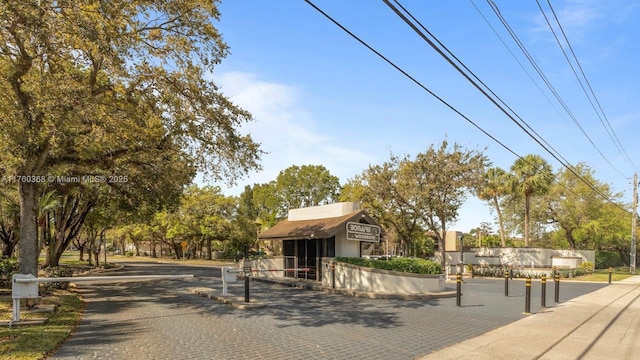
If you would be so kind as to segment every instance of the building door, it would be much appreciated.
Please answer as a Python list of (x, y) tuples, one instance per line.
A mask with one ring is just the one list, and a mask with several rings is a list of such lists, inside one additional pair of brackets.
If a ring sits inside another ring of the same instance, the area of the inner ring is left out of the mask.
[(287, 240), (283, 240), (283, 247), (284, 267), (287, 269), (293, 269), (308, 268), (310, 271), (290, 271), (285, 273), (286, 277), (300, 278), (320, 281), (322, 274), (322, 261), (324, 257), (335, 257), (335, 236), (328, 239), (309, 239)]

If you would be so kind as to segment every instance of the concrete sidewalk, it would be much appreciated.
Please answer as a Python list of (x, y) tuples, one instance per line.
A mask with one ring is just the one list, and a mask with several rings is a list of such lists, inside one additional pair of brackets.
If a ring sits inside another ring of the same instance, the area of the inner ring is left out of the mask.
[(440, 350), (419, 359), (426, 359), (563, 359), (640, 359), (640, 276), (635, 276), (550, 308), (546, 310), (477, 337)]

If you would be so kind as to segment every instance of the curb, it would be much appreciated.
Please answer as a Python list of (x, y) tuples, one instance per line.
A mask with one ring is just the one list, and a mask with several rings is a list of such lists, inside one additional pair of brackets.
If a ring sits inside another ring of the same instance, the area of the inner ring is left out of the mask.
[(333, 294), (356, 297), (375, 299), (389, 299), (412, 300), (427, 300), (431, 299), (455, 297), (457, 292), (454, 290), (448, 290), (440, 292), (431, 292), (419, 294), (404, 294), (367, 292), (344, 289), (336, 289), (319, 285), (269, 278), (251, 278), (251, 280), (266, 283), (270, 283), (290, 287), (305, 289), (305, 290), (320, 291), (329, 294)]
[(206, 298), (214, 300), (218, 302), (226, 304), (241, 310), (262, 308), (266, 307), (266, 303), (257, 302), (255, 298), (251, 298), (249, 303), (244, 302), (244, 298), (238, 297), (228, 297), (216, 295), (214, 288), (199, 287), (197, 288), (189, 288), (187, 291)]

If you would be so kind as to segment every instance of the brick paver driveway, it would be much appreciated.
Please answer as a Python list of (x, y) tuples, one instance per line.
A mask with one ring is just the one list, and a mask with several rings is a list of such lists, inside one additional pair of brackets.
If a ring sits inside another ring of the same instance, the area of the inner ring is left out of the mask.
[[(515, 280), (510, 283), (510, 297), (504, 297), (504, 280), (467, 279), (463, 285), (462, 307), (456, 307), (456, 298), (414, 301), (353, 298), (256, 282), (251, 282), (251, 295), (268, 305), (264, 308), (240, 310), (188, 292), (187, 288), (204, 286), (221, 289), (220, 270), (212, 267), (145, 263), (128, 263), (116, 275), (165, 274), (194, 274), (196, 278), (185, 280), (165, 280), (107, 283), (77, 283), (86, 303), (84, 317), (75, 334), (49, 359), (346, 359), (411, 359), (475, 336), (524, 317), (524, 282)], [(597, 289), (605, 284), (561, 283), (560, 302)], [(540, 311), (540, 283), (534, 281), (531, 312)], [(553, 280), (547, 286), (547, 307), (553, 306)], [(236, 283), (229, 291), (239, 296), (244, 295), (242, 283)]]

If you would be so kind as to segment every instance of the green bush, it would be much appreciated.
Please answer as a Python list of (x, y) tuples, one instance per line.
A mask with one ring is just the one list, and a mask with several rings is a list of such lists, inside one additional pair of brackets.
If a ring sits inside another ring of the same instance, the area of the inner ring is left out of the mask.
[(622, 266), (623, 264), (618, 253), (614, 251), (596, 251), (595, 256), (595, 269), (607, 269), (610, 267), (615, 267)]
[(504, 277), (504, 273), (509, 270), (503, 268), (497, 267), (475, 267), (474, 270), (474, 275), (476, 275), (484, 277)]
[(594, 264), (590, 262), (586, 261), (580, 264), (580, 269), (584, 270), (586, 274), (587, 273), (592, 273), (594, 269)]
[[(53, 278), (62, 277), (72, 277), (74, 272), (72, 268), (64, 267), (49, 267), (44, 269), (45, 277)], [(47, 282), (43, 283), (46, 290), (59, 289), (67, 289), (70, 282), (64, 281), (66, 282)]]
[(0, 287), (5, 288), (11, 288), (12, 277), (18, 270), (18, 260), (14, 256), (9, 258), (0, 258)]
[(394, 271), (421, 274), (440, 274), (440, 264), (434, 261), (416, 258), (402, 258), (380, 259), (371, 259), (356, 257), (352, 257), (348, 258), (344, 257), (338, 257), (334, 259), (339, 262), (342, 262), (358, 266)]

